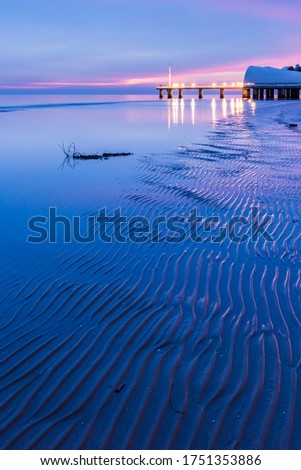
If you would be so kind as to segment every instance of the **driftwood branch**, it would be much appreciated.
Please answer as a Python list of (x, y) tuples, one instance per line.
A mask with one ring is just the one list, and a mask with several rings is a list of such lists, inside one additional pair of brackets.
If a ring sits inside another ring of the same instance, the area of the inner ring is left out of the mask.
[(65, 158), (63, 162), (62, 167), (66, 164), (73, 167), (75, 166), (77, 160), (104, 160), (108, 159), (112, 157), (120, 157), (129, 156), (133, 153), (125, 152), (112, 153), (106, 152), (101, 154), (97, 153), (93, 154), (87, 154), (77, 151), (74, 141), (66, 148), (63, 142), (62, 145), (59, 145), (65, 155)]

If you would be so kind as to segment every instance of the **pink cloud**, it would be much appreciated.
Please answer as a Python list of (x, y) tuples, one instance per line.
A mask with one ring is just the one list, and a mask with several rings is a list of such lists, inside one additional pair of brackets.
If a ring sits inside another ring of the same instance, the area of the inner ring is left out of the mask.
[[(192, 69), (174, 73), (172, 75), (173, 82), (184, 83), (193, 82), (206, 85), (214, 81), (242, 81), (246, 70), (249, 65), (268, 66), (277, 67), (281, 68), (288, 65), (294, 65), (298, 62), (297, 58), (294, 54), (293, 56), (273, 57), (263, 57), (259, 58), (255, 57), (245, 60), (233, 61), (235, 62), (221, 64), (199, 68)], [(167, 71), (165, 75), (147, 76), (143, 76), (127, 79), (126, 82), (129, 85), (157, 84), (163, 84), (167, 83)]]
[(49, 86), (58, 87), (92, 87), (113, 86), (121, 86), (126, 84), (126, 82), (121, 80), (119, 81), (114, 80), (110, 81), (104, 81), (106, 82), (98, 81), (84, 81), (86, 82), (78, 81), (58, 81), (40, 82), (36, 82), (32, 83), (32, 86), (49, 87)]

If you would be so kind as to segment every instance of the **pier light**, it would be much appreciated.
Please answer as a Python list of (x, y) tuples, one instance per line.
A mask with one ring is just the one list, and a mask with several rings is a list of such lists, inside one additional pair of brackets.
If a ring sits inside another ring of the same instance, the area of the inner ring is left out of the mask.
[(234, 86), (235, 86), (235, 83), (233, 81), (231, 85)]
[(227, 82), (225, 82), (224, 81), (223, 86), (227, 86)]
[(179, 84), (178, 83), (174, 83), (173, 86), (175, 88), (179, 87)]
[(194, 83), (192, 83), (191, 86), (194, 87), (197, 85)]
[(216, 87), (216, 83), (212, 83), (212, 86), (215, 87)]
[(184, 87), (185, 85), (185, 83), (182, 83), (181, 86)]

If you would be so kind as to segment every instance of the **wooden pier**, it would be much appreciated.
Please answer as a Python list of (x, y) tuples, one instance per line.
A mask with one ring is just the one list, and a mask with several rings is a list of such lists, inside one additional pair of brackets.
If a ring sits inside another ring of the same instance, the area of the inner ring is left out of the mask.
[(272, 100), (276, 99), (281, 100), (300, 100), (300, 95), (301, 85), (273, 84), (263, 84), (257, 85), (253, 84), (231, 85), (192, 85), (188, 86), (175, 84), (176, 85), (162, 85), (155, 87), (159, 92), (159, 98), (164, 99), (164, 92), (167, 92), (167, 99), (172, 99), (175, 93), (179, 99), (183, 99), (184, 90), (194, 91), (198, 91), (198, 98), (202, 99), (206, 90), (218, 90), (221, 99), (225, 98), (225, 90), (230, 91), (242, 90), (242, 98), (248, 100), (252, 98), (254, 100)]
[(156, 90), (159, 90), (159, 98), (162, 99), (164, 98), (164, 90), (167, 94), (167, 98), (172, 99), (175, 92), (178, 98), (182, 100), (184, 90), (197, 91), (198, 93), (198, 98), (201, 99), (203, 98), (205, 90), (219, 90), (219, 95), (222, 100), (225, 96), (225, 90), (243, 90), (243, 85), (192, 85), (188, 86), (184, 85), (161, 85), (156, 87)]

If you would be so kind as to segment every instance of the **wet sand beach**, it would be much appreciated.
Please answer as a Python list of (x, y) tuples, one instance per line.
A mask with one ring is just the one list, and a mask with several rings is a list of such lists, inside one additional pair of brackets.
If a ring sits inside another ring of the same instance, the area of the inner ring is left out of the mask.
[[(1, 430), (0, 445), (2, 449), (300, 449), (301, 401), (301, 272), (300, 255), (301, 233), (301, 112), (299, 103), (261, 103), (243, 102), (235, 96), (224, 101), (209, 97), (201, 102), (186, 99), (184, 105), (138, 98), (131, 100), (108, 100), (105, 104), (66, 106), (66, 102), (59, 107), (38, 103), (7, 100), (0, 108), (0, 122), (3, 133), (0, 144), (1, 190), (1, 379)], [(28, 222), (33, 216), (49, 217), (49, 207), (55, 208), (57, 216), (80, 217), (79, 231), (84, 236), (88, 220), (104, 208), (109, 216), (117, 209), (128, 219), (139, 216), (151, 224), (157, 217), (178, 218), (186, 236), (181, 240), (166, 240), (167, 229), (159, 225), (156, 239), (134, 242), (124, 228), (125, 240), (100, 241), (100, 224), (96, 225), (96, 240), (83, 243), (73, 240), (64, 244), (64, 221), (59, 225), (56, 242), (30, 243)], [(131, 156), (100, 161), (81, 162), (73, 167), (60, 167), (64, 156), (58, 146), (63, 141), (67, 144), (75, 141), (78, 148), (86, 152), (134, 152)], [(195, 226), (190, 220), (194, 211), (210, 224), (200, 240), (191, 239)], [(267, 237), (253, 231), (267, 217)]]

